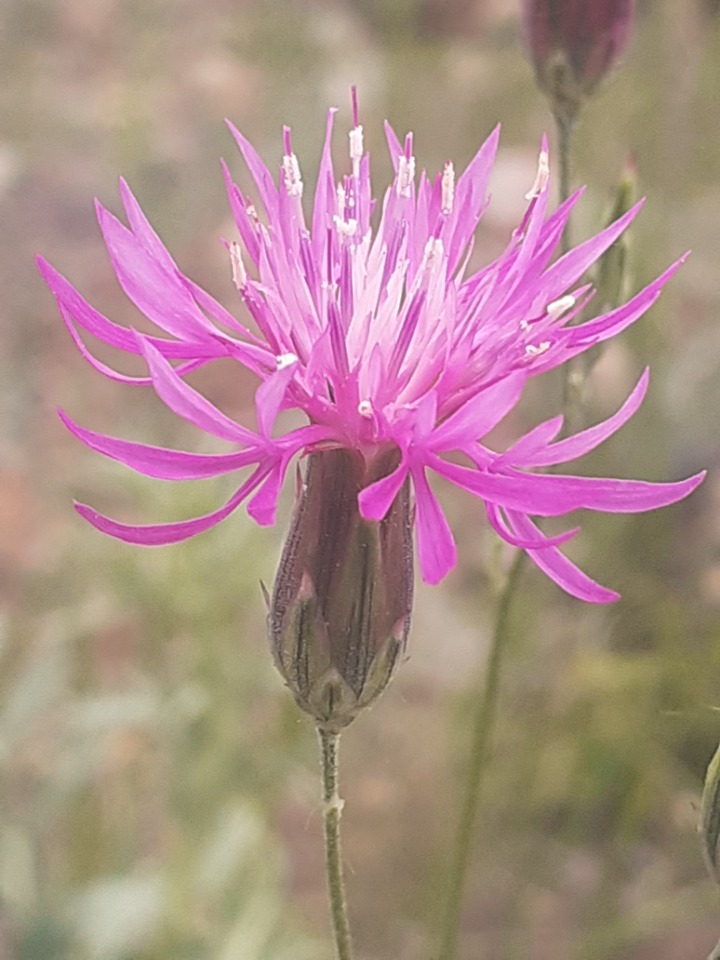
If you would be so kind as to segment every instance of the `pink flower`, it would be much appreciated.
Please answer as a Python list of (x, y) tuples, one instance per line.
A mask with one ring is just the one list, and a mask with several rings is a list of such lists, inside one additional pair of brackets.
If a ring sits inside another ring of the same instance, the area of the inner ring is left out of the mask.
[[(389, 126), (385, 129), (395, 176), (375, 217), (368, 160), (354, 102), (354, 125), (349, 135), (351, 171), (336, 185), (331, 156), (333, 114), (330, 110), (310, 222), (305, 219), (302, 177), (287, 128), (277, 186), (250, 143), (230, 124), (231, 131), (255, 181), (259, 208), (243, 196), (224, 167), (228, 194), (241, 242), (228, 245), (234, 280), (250, 321), (246, 326), (179, 270), (123, 181), (120, 188), (129, 228), (98, 204), (98, 218), (118, 280), (129, 298), (164, 333), (154, 337), (117, 325), (97, 311), (42, 258), (38, 265), (83, 356), (105, 375), (125, 383), (149, 384), (172, 411), (202, 430), (232, 444), (232, 452), (201, 455), (102, 436), (60, 414), (67, 427), (88, 446), (147, 475), (173, 481), (250, 470), (226, 504), (208, 515), (168, 524), (141, 526), (117, 522), (80, 503), (75, 509), (99, 530), (130, 543), (153, 545), (178, 542), (213, 527), (246, 501), (249, 514), (260, 524), (273, 524), (279, 492), (292, 458), (327, 449), (357, 450), (369, 464), (395, 449), (397, 466), (387, 475), (368, 483), (357, 498), (364, 519), (381, 521), (408, 477), (414, 491), (418, 557), (424, 581), (437, 584), (456, 564), (456, 548), (448, 522), (428, 479), (434, 473), (484, 502), (490, 525), (505, 541), (528, 552), (537, 565), (571, 595), (593, 602), (610, 602), (619, 596), (583, 574), (559, 549), (578, 529), (548, 538), (531, 518), (558, 516), (580, 508), (614, 513), (647, 511), (683, 499), (701, 482), (703, 474), (666, 484), (532, 472), (579, 458), (617, 431), (640, 406), (649, 383), (647, 370), (620, 409), (605, 422), (558, 441), (562, 417), (541, 423), (502, 452), (492, 449), (482, 440), (517, 404), (526, 382), (622, 331), (647, 311), (679, 264), (672, 266), (623, 306), (581, 323), (578, 318), (593, 294), (581, 277), (632, 221), (639, 206), (553, 263), (552, 257), (578, 193), (548, 216), (548, 164), (545, 144), (525, 215), (501, 256), (472, 275), (468, 270), (473, 235), (488, 201), (487, 188), (499, 134), (494, 130), (457, 181), (451, 163), (433, 180), (415, 171), (412, 134), (401, 144)], [(230, 357), (252, 371), (260, 381), (256, 395), (257, 431), (235, 422), (187, 383), (184, 375), (216, 359)], [(147, 361), (148, 378), (127, 378), (90, 355), (77, 328)], [(302, 410), (308, 423), (280, 434), (274, 428), (280, 410)]]

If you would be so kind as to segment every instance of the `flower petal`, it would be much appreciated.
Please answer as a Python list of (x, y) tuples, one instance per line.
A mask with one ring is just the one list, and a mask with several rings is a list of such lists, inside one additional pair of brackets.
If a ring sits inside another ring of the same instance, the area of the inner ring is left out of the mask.
[(581, 531), (579, 526), (552, 537), (547, 537), (543, 534), (532, 536), (519, 536), (513, 533), (505, 519), (502, 510), (492, 503), (486, 503), (486, 509), (489, 521), (492, 527), (501, 538), (510, 544), (523, 550), (546, 549), (553, 546), (557, 547), (575, 537)]
[(458, 449), (483, 437), (515, 406), (521, 396), (527, 376), (522, 372), (514, 372), (491, 386), (476, 393), (433, 431), (427, 447), (437, 452)]
[(169, 254), (161, 260), (155, 258), (123, 224), (98, 202), (96, 206), (98, 219), (118, 281), (127, 295), (144, 315), (162, 329), (180, 338), (201, 339), (215, 332), (215, 328), (198, 308), (190, 294), (178, 279), (177, 272), (168, 268), (167, 261)]
[(238, 452), (216, 455), (202, 455), (123, 440), (94, 432), (77, 425), (64, 411), (58, 410), (60, 418), (70, 432), (90, 448), (108, 457), (118, 461), (143, 474), (161, 479), (172, 480), (185, 480), (216, 476), (231, 472), (256, 462), (265, 455), (262, 449), (252, 448)]
[(283, 366), (270, 376), (258, 387), (255, 397), (258, 425), (260, 432), (263, 437), (269, 438), (276, 419), (284, 400), (289, 386), (297, 371), (298, 361), (296, 360)]
[[(539, 549), (528, 549), (528, 553), (537, 566), (569, 594), (581, 600), (593, 603), (612, 603), (620, 598), (619, 594), (600, 585), (584, 573), (555, 547)], [(543, 538), (542, 533), (528, 517), (514, 511), (508, 513), (509, 522), (518, 535)]]
[(265, 464), (259, 466), (242, 487), (237, 490), (224, 506), (218, 510), (200, 517), (178, 522), (143, 526), (124, 524), (107, 517), (87, 505), (76, 502), (75, 509), (85, 519), (103, 533), (128, 543), (149, 546), (165, 545), (180, 542), (213, 527), (231, 514), (258, 485), (268, 473), (269, 467)]
[(511, 461), (515, 465), (526, 467), (535, 467), (548, 466), (571, 461), (591, 451), (620, 429), (633, 415), (643, 402), (649, 382), (649, 371), (647, 367), (637, 384), (620, 409), (612, 416), (601, 423), (555, 443), (519, 459), (515, 456)]
[(178, 373), (145, 338), (140, 337), (140, 343), (149, 368), (155, 390), (164, 403), (179, 416), (208, 433), (236, 443), (247, 444), (257, 443), (258, 439), (256, 434), (227, 417), (205, 398), (182, 380)]
[(418, 557), (423, 580), (431, 584), (437, 584), (451, 570), (455, 567), (457, 560), (457, 553), (454, 539), (446, 518), (426, 478), (423, 466), (411, 468), (416, 501), (416, 514)]
[(408, 462), (404, 456), (398, 468), (387, 476), (365, 487), (358, 495), (358, 502), (360, 514), (364, 519), (379, 521), (385, 517), (401, 488), (408, 473)]
[(581, 508), (604, 512), (630, 513), (643, 512), (674, 503), (688, 496), (704, 479), (704, 471), (683, 481), (665, 483), (558, 475), (526, 474), (513, 471), (490, 473), (456, 465), (431, 455), (427, 464), (453, 483), (489, 501), (510, 509), (542, 516), (557, 516)]

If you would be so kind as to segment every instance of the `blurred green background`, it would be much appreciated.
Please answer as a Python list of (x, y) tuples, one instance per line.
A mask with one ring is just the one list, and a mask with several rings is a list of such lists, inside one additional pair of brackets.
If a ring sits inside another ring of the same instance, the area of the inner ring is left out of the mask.
[[(187, 545), (144, 551), (103, 538), (73, 514), (72, 496), (142, 523), (191, 516), (221, 503), (233, 480), (173, 485), (144, 479), (87, 451), (64, 431), (53, 411), (58, 404), (89, 428), (147, 442), (209, 451), (209, 440), (169, 414), (150, 393), (105, 381), (78, 356), (33, 265), (40, 250), (108, 316), (131, 325), (139, 319), (112, 276), (93, 216), (93, 195), (117, 211), (117, 175), (124, 174), (183, 270), (233, 308), (237, 302), (221, 237), (234, 237), (217, 160), (223, 154), (246, 189), (249, 182), (221, 120), (230, 116), (273, 167), (281, 157), (280, 124), (289, 123), (305, 177), (311, 185), (329, 104), (339, 105), (338, 158), (343, 157), (351, 83), (357, 83), (377, 195), (389, 173), (381, 120), (415, 132), (418, 163), (434, 172), (450, 157), (459, 169), (499, 119), (504, 131), (476, 259), (497, 253), (518, 218), (534, 174), (540, 135), (553, 126), (521, 47), (517, 1), (480, 0), (3, 0), (0, 17), (0, 958), (31, 960), (329, 960), (315, 736), (270, 665), (259, 580), (271, 583), (291, 502), (287, 490), (277, 528), (259, 531), (243, 512)], [(604, 352), (587, 385), (583, 418), (589, 424), (615, 410), (647, 362), (654, 368), (650, 396), (632, 423), (577, 470), (669, 480), (709, 466), (711, 478), (689, 502), (647, 517), (583, 517), (584, 532), (568, 551), (595, 577), (624, 593), (620, 604), (601, 610), (567, 598), (528, 564), (514, 615), (515, 636), (503, 682), (500, 719), (463, 920), (461, 960), (702, 960), (720, 935), (720, 895), (705, 878), (696, 828), (701, 777), (720, 736), (720, 491), (716, 472), (720, 394), (720, 125), (720, 20), (716, 4), (696, 0), (640, 2), (636, 37), (624, 63), (587, 108), (578, 133), (575, 180), (590, 184), (573, 229), (584, 237), (605, 217), (627, 155), (633, 152), (647, 206), (633, 230), (634, 290), (689, 247), (694, 254), (648, 316)], [(460, 567), (438, 588), (418, 587), (409, 659), (387, 693), (344, 736), (345, 851), (358, 960), (422, 960), (431, 956), (431, 929), (459, 792), (475, 674), (481, 676), (492, 617), (491, 569), (509, 560), (488, 533), (480, 504), (441, 489), (459, 543)], [(218, 364), (193, 381), (237, 418), (251, 417), (253, 382)], [(557, 384), (535, 388), (498, 443), (558, 409)]]

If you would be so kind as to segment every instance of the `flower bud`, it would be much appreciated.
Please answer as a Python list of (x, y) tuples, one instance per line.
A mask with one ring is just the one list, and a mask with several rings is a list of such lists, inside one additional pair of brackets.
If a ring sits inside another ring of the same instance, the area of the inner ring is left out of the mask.
[(630, 38), (634, 22), (634, 0), (523, 0), (523, 27), (539, 85), (549, 97), (553, 111), (559, 121), (568, 123), (574, 119), (584, 100), (591, 95), (602, 78), (608, 73), (625, 50)]
[[(624, 299), (629, 287), (629, 251), (632, 235), (632, 231), (627, 231), (612, 244), (597, 263), (594, 273), (594, 284), (597, 294), (598, 312), (605, 312), (616, 308)], [(627, 213), (636, 202), (637, 188), (637, 175), (634, 158), (630, 156), (623, 170), (612, 207), (605, 222), (608, 226)]]
[(406, 481), (383, 521), (365, 521), (359, 514), (357, 497), (361, 489), (394, 471), (399, 459), (395, 450), (368, 463), (356, 450), (332, 449), (311, 454), (281, 558), (270, 605), (269, 626), (275, 662), (301, 709), (311, 714), (322, 729), (337, 733), (383, 691), (406, 644), (412, 600), (413, 572), (409, 487)]
[(701, 803), (700, 830), (704, 857), (708, 871), (715, 882), (720, 884), (720, 747), (718, 747), (707, 769)]

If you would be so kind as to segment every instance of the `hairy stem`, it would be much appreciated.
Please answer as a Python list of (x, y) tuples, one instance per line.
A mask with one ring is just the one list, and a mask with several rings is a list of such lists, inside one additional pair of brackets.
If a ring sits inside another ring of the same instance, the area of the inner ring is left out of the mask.
[(338, 762), (339, 734), (318, 729), (321, 751), (322, 784), (326, 874), (329, 902), (337, 960), (352, 960), (353, 955), (349, 925), (343, 872), (340, 833), (340, 823), (343, 805), (338, 792), (338, 782), (339, 766)]

